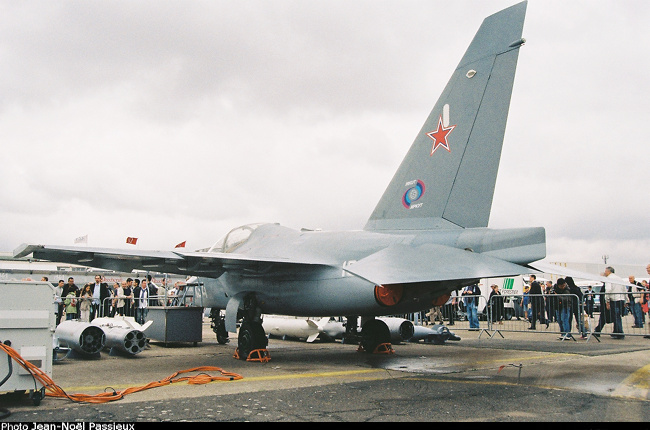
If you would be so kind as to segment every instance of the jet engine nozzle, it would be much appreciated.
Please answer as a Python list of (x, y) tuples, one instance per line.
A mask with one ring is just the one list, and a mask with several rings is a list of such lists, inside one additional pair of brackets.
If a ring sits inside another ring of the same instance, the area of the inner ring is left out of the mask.
[(406, 319), (401, 318), (387, 317), (376, 318), (382, 321), (388, 326), (391, 336), (391, 342), (395, 343), (399, 343), (403, 341), (406, 341), (412, 337), (414, 333), (414, 326), (412, 322)]
[(89, 323), (75, 320), (68, 320), (60, 323), (56, 328), (55, 332), (60, 344), (62, 343), (73, 350), (82, 354), (91, 355), (98, 353), (103, 349), (106, 339), (104, 332), (101, 328), (94, 326)]
[(146, 337), (142, 331), (133, 329), (129, 329), (121, 327), (116, 327), (100, 326), (106, 336), (106, 342), (105, 346), (108, 348), (113, 348), (131, 355), (135, 355), (143, 351), (146, 346)]

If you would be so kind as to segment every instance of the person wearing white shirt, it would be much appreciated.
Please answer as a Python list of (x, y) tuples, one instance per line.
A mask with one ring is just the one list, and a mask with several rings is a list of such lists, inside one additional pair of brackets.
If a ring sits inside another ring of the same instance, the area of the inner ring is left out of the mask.
[(59, 326), (63, 313), (64, 307), (62, 297), (63, 292), (63, 288), (65, 284), (63, 280), (59, 280), (58, 285), (55, 289), (55, 293), (56, 313), (56, 325)]
[(144, 324), (148, 313), (149, 301), (149, 291), (147, 283), (147, 279), (146, 278), (142, 280), (142, 285), (135, 288), (134, 291), (134, 297), (136, 301), (135, 317), (136, 321), (140, 324)]
[(612, 338), (617, 339), (623, 339), (625, 338), (623, 330), (622, 319), (622, 315), (627, 293), (624, 280), (616, 275), (613, 267), (609, 266), (605, 268), (604, 276), (613, 281), (605, 283), (605, 292), (608, 293), (606, 299), (606, 307), (608, 311), (612, 310), (613, 326)]
[(107, 283), (102, 282), (102, 275), (96, 275), (94, 284), (92, 284), (92, 300), (90, 314), (90, 321), (97, 317), (109, 316), (109, 302), (110, 292)]

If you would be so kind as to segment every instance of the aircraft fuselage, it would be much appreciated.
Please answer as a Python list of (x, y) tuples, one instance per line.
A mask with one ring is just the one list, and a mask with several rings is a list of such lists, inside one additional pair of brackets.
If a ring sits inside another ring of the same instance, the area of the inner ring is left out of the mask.
[[(415, 247), (432, 244), (463, 250), (469, 253), (478, 252), (507, 260), (509, 253), (516, 254), (513, 263), (523, 264), (545, 257), (544, 228), (494, 230), (485, 228), (429, 231), (372, 232), (364, 231), (330, 232), (293, 230), (276, 224), (265, 224), (256, 229), (245, 242), (232, 252), (258, 260), (282, 256), (287, 259), (286, 265), (258, 262), (254, 268), (244, 264), (239, 271), (234, 262), (225, 273), (211, 279), (209, 273), (202, 274), (205, 287), (204, 306), (224, 309), (231, 297), (244, 292), (255, 295), (263, 313), (303, 316), (360, 315), (382, 315), (412, 312), (431, 307), (433, 301), (455, 289), (477, 282), (481, 275), (474, 278), (411, 282), (400, 284), (401, 295), (395, 303), (382, 304), (376, 294), (377, 283), (349, 272), (360, 260), (389, 247), (397, 245)], [(292, 256), (314, 262), (310, 265), (291, 265)]]

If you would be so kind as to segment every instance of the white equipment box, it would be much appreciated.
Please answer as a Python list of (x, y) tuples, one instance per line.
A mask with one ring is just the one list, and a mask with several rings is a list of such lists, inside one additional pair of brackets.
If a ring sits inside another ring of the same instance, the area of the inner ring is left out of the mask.
[[(26, 360), (38, 367), (51, 378), (52, 374), (53, 348), (53, 337), (56, 326), (55, 313), (55, 289), (50, 283), (33, 281), (13, 281), (1, 280), (0, 285), (0, 342), (8, 344)], [(35, 405), (39, 404), (44, 394), (43, 386), (32, 377), (30, 373), (12, 359), (11, 367), (8, 361), (9, 356), (0, 348), (0, 382), (5, 380), (0, 387), (0, 393), (18, 391), (31, 391), (31, 397)]]

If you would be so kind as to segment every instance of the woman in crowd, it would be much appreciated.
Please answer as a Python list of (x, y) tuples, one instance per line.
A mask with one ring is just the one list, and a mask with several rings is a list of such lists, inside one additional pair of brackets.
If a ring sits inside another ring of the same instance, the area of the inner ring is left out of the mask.
[(492, 322), (498, 322), (498, 324), (503, 324), (502, 320), (504, 316), (504, 305), (503, 298), (500, 293), (497, 285), (493, 284), (495, 285), (491, 285), (492, 290), (489, 297), (488, 304), (489, 308), (491, 312)]
[(128, 316), (133, 316), (133, 290), (129, 281), (132, 278), (128, 278), (126, 283), (122, 285), (123, 293), (124, 296), (123, 315)]
[(90, 322), (90, 315), (91, 303), (93, 295), (93, 290), (92, 292), (91, 284), (85, 284), (80, 294), (79, 313), (80, 311), (80, 321), (86, 322)]
[(116, 283), (115, 293), (115, 297), (113, 300), (113, 306), (115, 313), (121, 316), (124, 316), (125, 298), (124, 291), (125, 281), (121, 285)]

